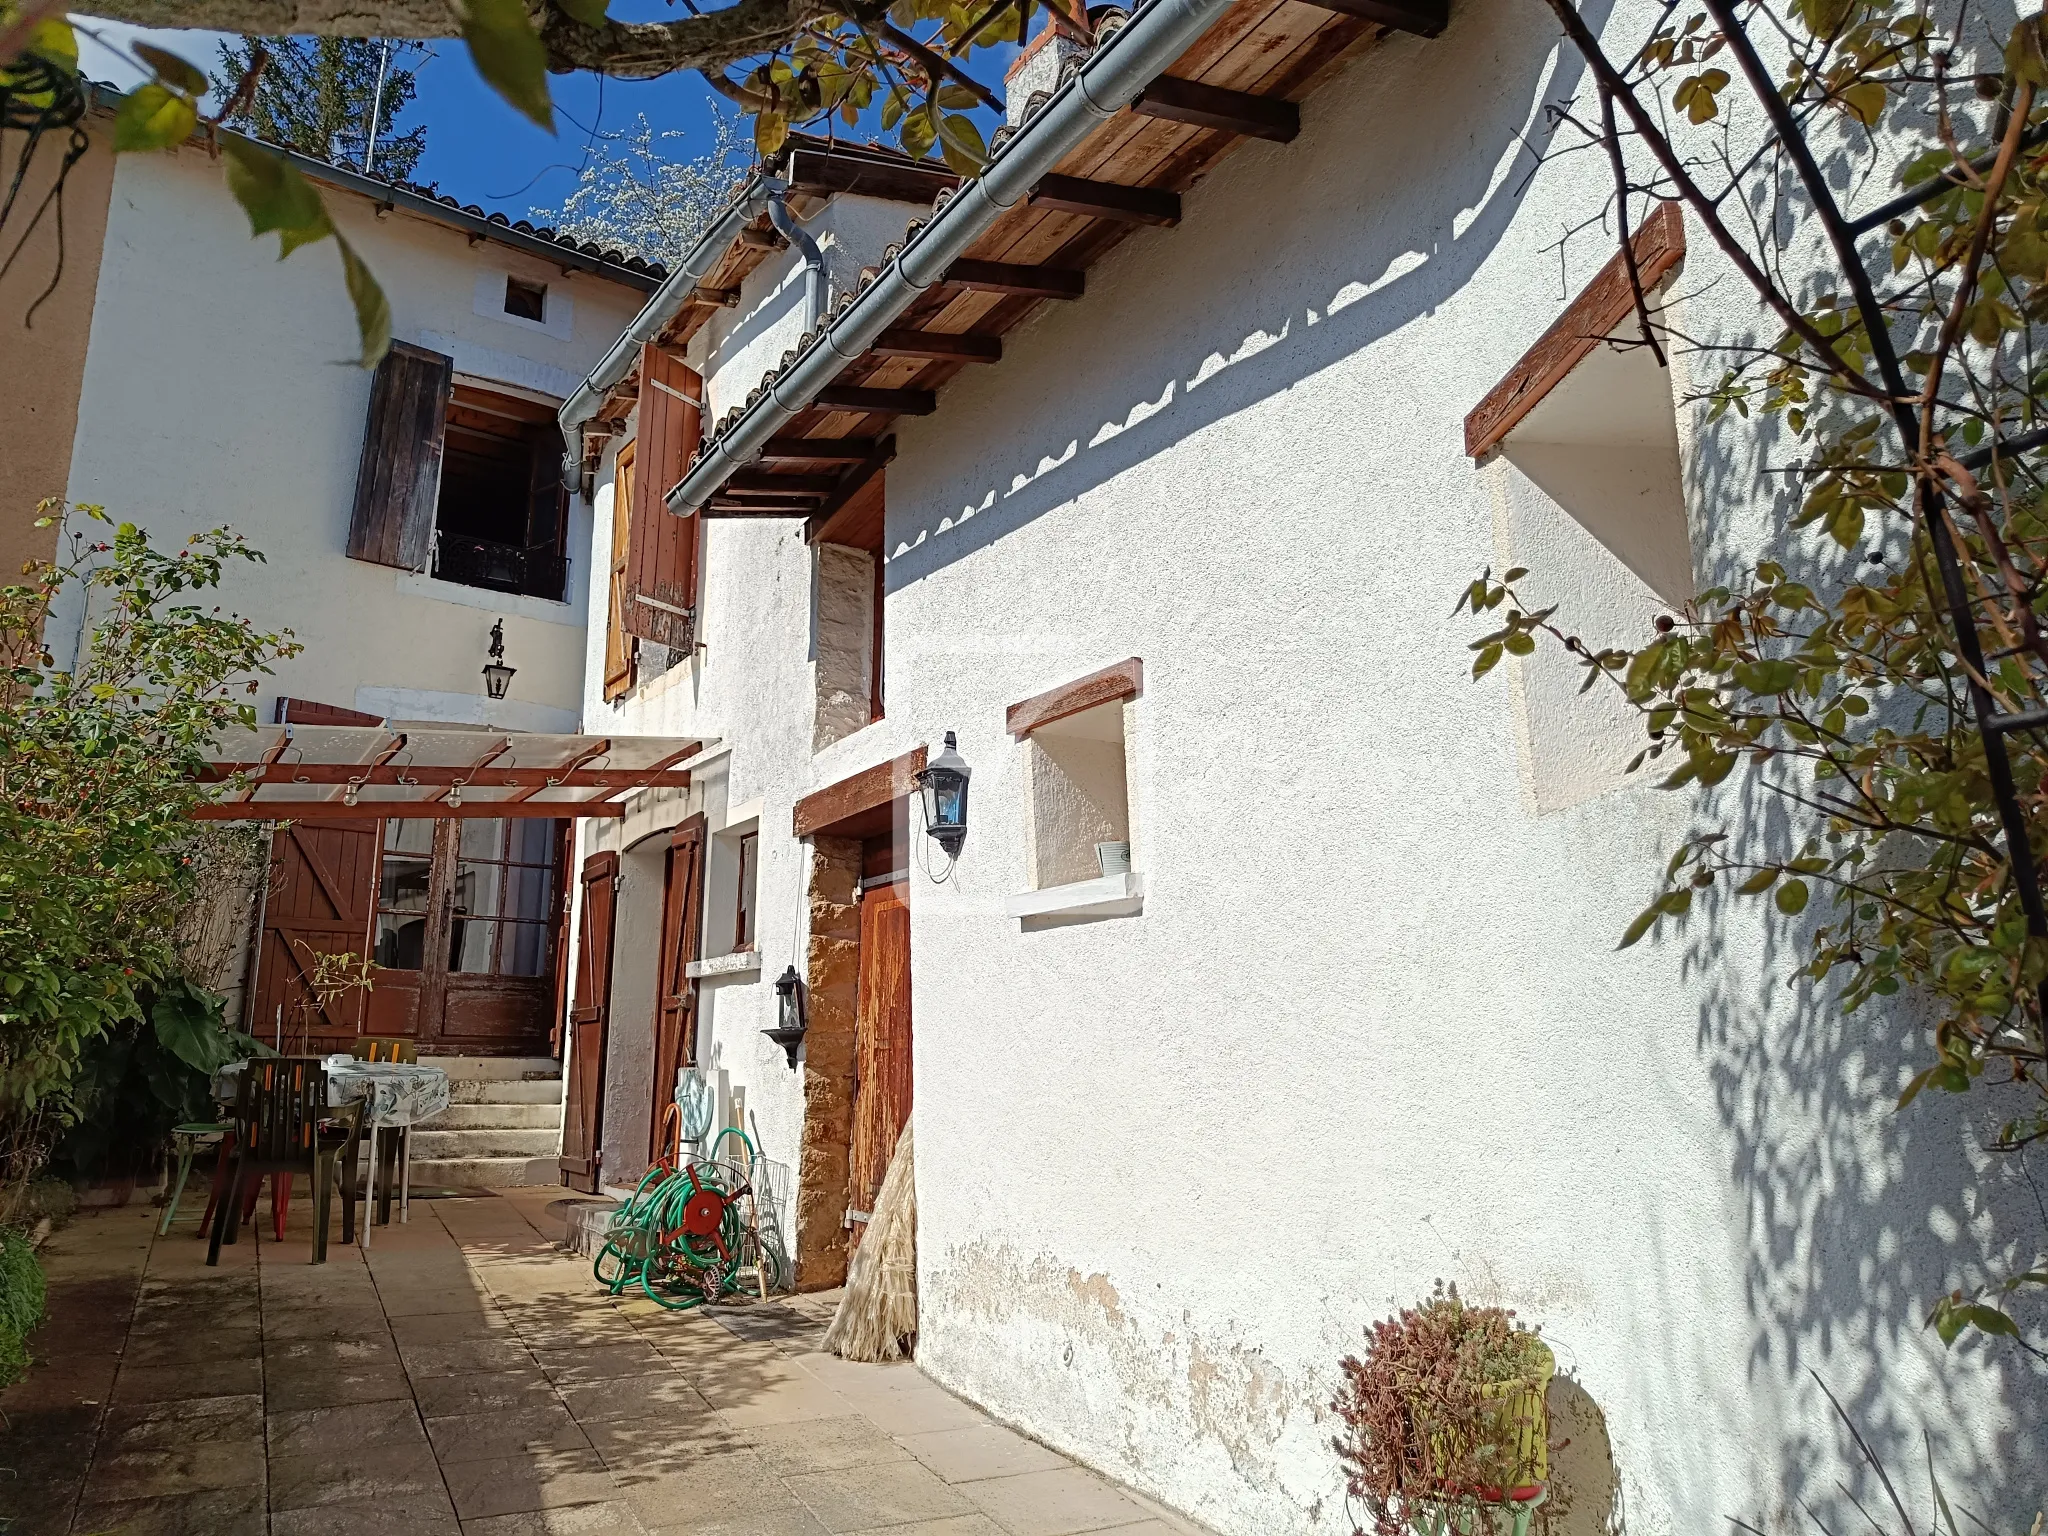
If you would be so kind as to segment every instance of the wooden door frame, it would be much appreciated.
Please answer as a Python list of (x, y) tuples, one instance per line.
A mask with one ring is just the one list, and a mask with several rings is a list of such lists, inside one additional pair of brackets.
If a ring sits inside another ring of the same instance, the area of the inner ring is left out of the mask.
[[(859, 941), (856, 974), (853, 1089), (850, 1104), (847, 1156), (847, 1253), (857, 1249), (868, 1220), (854, 1215), (866, 1201), (871, 1218), (873, 1201), (882, 1179), (876, 1175), (873, 1191), (861, 1188), (856, 1161), (860, 1157), (864, 1092), (871, 1086), (862, 1080), (864, 1025), (872, 1026), (875, 1016), (870, 1013), (867, 989), (876, 955), (871, 951), (871, 939), (880, 927), (870, 928), (868, 902), (888, 892), (894, 904), (903, 909), (907, 926), (910, 901), (908, 870), (896, 870), (883, 877), (862, 877), (857, 895)], [(906, 925), (903, 960), (905, 997), (904, 1044), (914, 1052), (914, 1021), (909, 1012), (909, 996), (911, 956)], [(885, 1138), (890, 1144), (870, 1149), (880, 1160), (883, 1174), (894, 1151), (893, 1139)]]
[[(601, 850), (587, 856), (578, 872), (578, 890), (583, 893), (582, 919), (588, 921), (588, 886), (606, 878), (613, 883), (610, 920), (606, 925), (602, 996), (587, 1007), (594, 1018), (580, 1021), (575, 1015), (587, 1011), (572, 1004), (567, 1038), (568, 1056), (565, 1089), (563, 1150), (557, 1161), (565, 1185), (594, 1194), (602, 1185), (604, 1105), (608, 1048), (608, 1016), (611, 1002), (620, 856), (616, 851)], [(578, 1072), (588, 1069), (596, 1073), (587, 1137), (591, 1150), (588, 1160), (569, 1155), (566, 1139), (570, 1114), (577, 1112)], [(584, 1063), (576, 1047), (577, 1026), (585, 1021), (601, 1024), (595, 1062)], [(592, 960), (588, 945), (578, 947), (578, 982)]]
[[(709, 835), (707, 816), (697, 811), (671, 829), (664, 862), (663, 902), (651, 1036), (653, 1061), (648, 1156), (651, 1163), (660, 1156), (660, 1132), (664, 1111), (674, 1094), (673, 1071), (695, 1062), (698, 1024), (699, 981), (672, 972), (671, 965), (681, 970), (701, 955), (706, 898)], [(672, 987), (686, 1021), (679, 1039), (676, 1060), (664, 1070), (664, 1017)], [(676, 888), (675, 873), (678, 855), (695, 846), (690, 880), (686, 884), (686, 909), (678, 915), (683, 929), (674, 944), (671, 940)]]

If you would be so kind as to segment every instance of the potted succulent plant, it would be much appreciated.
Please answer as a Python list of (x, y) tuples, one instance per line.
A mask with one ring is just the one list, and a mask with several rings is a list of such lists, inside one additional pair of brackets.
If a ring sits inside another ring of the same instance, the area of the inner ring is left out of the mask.
[(1371, 1326), (1365, 1351), (1340, 1363), (1345, 1382), (1331, 1406), (1347, 1428), (1332, 1444), (1346, 1466), (1348, 1493), (1364, 1506), (1372, 1536), (1525, 1536), (1533, 1512), (1551, 1496), (1546, 1390), (1555, 1367), (1551, 1352), (1534, 1331), (1520, 1327), (1508, 1309), (1468, 1305), (1442, 1281), (1422, 1304)]

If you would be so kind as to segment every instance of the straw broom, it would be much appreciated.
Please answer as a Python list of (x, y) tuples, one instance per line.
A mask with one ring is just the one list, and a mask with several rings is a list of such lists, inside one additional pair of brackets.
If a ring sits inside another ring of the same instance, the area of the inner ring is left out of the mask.
[(916, 1215), (912, 1123), (907, 1117), (864, 1235), (851, 1263), (847, 1287), (823, 1342), (824, 1348), (850, 1360), (877, 1362), (900, 1358), (911, 1353), (917, 1331), (916, 1257)]

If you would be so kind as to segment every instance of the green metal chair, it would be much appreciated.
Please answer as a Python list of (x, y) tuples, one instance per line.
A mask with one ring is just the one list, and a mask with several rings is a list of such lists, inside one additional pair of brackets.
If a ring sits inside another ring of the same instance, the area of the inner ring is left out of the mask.
[(198, 1146), (202, 1139), (223, 1137), (233, 1130), (233, 1121), (191, 1122), (174, 1127), (173, 1132), (178, 1163), (176, 1174), (158, 1229), (158, 1237), (167, 1235), (174, 1221)]

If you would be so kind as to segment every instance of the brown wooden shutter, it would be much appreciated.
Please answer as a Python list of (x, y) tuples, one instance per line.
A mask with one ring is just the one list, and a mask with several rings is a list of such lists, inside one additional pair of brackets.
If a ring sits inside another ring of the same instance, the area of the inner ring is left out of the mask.
[(394, 342), (376, 371), (358, 473), (355, 500), (346, 554), (351, 558), (411, 570), (425, 570), (431, 557), (448, 406), (452, 393), (452, 358), (404, 342)]
[(626, 631), (627, 583), (632, 550), (632, 518), (630, 510), (637, 482), (635, 444), (629, 443), (617, 457), (614, 475), (612, 529), (603, 698), (609, 701), (629, 691), (635, 680), (635, 639)]
[(654, 1024), (655, 1052), (650, 1131), (650, 1162), (661, 1154), (659, 1139), (664, 1110), (674, 1102), (679, 1069), (695, 1062), (698, 982), (686, 975), (688, 964), (700, 957), (707, 819), (701, 812), (686, 819), (671, 833), (664, 888), (661, 950), (658, 959), (660, 977)]
[(632, 511), (632, 559), (627, 575), (626, 628), (632, 635), (684, 651), (693, 646), (698, 517), (676, 518), (665, 509), (664, 496), (683, 476), (700, 439), (702, 383), (696, 371), (651, 343), (643, 346), (635, 442), (637, 471)]
[(618, 854), (606, 850), (587, 857), (581, 871), (582, 900), (573, 1007), (570, 1014), (569, 1060), (560, 1168), (565, 1184), (582, 1191), (595, 1192), (601, 1183), (601, 1131), (608, 1030)]

